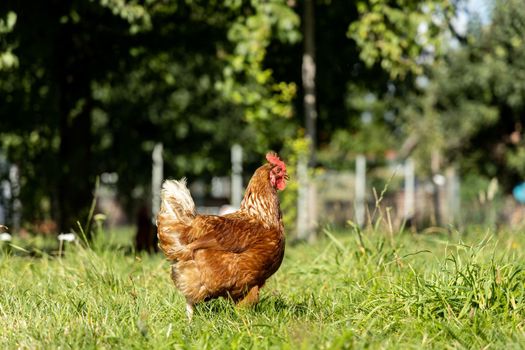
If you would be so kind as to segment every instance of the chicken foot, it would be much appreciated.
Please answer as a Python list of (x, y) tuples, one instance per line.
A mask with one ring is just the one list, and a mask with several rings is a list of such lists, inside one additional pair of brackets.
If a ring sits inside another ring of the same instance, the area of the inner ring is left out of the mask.
[(242, 300), (237, 303), (237, 307), (248, 307), (253, 306), (258, 303), (259, 299), (259, 286), (253, 286), (248, 293)]

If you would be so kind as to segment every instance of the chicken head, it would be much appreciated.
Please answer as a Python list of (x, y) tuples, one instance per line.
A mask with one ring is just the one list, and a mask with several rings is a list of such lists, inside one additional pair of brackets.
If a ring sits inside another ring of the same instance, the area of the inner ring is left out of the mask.
[(273, 167), (270, 172), (270, 181), (272, 185), (279, 190), (283, 190), (285, 188), (288, 177), (286, 170), (286, 166), (284, 162), (273, 152), (269, 152), (266, 156), (266, 158)]

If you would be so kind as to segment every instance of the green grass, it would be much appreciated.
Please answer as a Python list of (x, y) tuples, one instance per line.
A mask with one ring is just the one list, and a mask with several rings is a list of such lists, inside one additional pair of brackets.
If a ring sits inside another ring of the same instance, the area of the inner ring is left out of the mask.
[(233, 348), (292, 349), (395, 348), (402, 349), (437, 348), (522, 348), (525, 343), (525, 239), (523, 233), (500, 233), (494, 237), (470, 232), (461, 242), (459, 236), (397, 234), (393, 237), (376, 233), (366, 233), (360, 242), (357, 232), (350, 230), (336, 235), (326, 234), (317, 244), (289, 246), (282, 267), (263, 289), (261, 302), (256, 308), (239, 310), (223, 299), (198, 306), (192, 324), (186, 321), (183, 298), (170, 282), (168, 264), (161, 255), (134, 254), (112, 234), (110, 244), (102, 237), (89, 249), (69, 244), (64, 257), (58, 258), (38, 250), (32, 254), (15, 248), (8, 254), (0, 254), (0, 348), (92, 348), (153, 349), (176, 348), (207, 349)]

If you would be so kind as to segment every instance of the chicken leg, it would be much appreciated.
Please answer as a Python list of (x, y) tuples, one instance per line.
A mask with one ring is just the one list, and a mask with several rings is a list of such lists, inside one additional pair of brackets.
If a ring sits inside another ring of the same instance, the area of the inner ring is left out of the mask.
[(194, 312), (194, 304), (188, 301), (187, 300), (186, 307), (186, 314), (188, 318), (189, 323), (190, 322), (192, 321), (192, 317)]
[(255, 285), (257, 286), (252, 287), (246, 296), (240, 301), (237, 304), (238, 307), (249, 307), (254, 305), (258, 303), (259, 299), (259, 286)]

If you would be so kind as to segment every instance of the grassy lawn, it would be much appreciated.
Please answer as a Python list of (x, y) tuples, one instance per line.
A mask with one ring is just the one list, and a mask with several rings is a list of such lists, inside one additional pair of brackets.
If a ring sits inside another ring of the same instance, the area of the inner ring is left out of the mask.
[(378, 233), (364, 233), (362, 243), (354, 230), (333, 234), (325, 234), (316, 244), (288, 246), (282, 267), (263, 290), (261, 303), (254, 309), (236, 309), (226, 300), (217, 300), (199, 306), (190, 325), (185, 318), (184, 301), (169, 279), (169, 265), (161, 255), (133, 254), (125, 244), (130, 233), (120, 232), (99, 239), (88, 249), (71, 243), (61, 259), (39, 251), (32, 254), (16, 249), (9, 253), (0, 253), (0, 348), (112, 348), (135, 349), (190, 348), (194, 349), (241, 348), (310, 349), (381, 348), (415, 349), (426, 348), (522, 348), (525, 343), (525, 253), (524, 232), (489, 234), (483, 232), (449, 236), (433, 234), (420, 235), (402, 234), (391, 236)]

